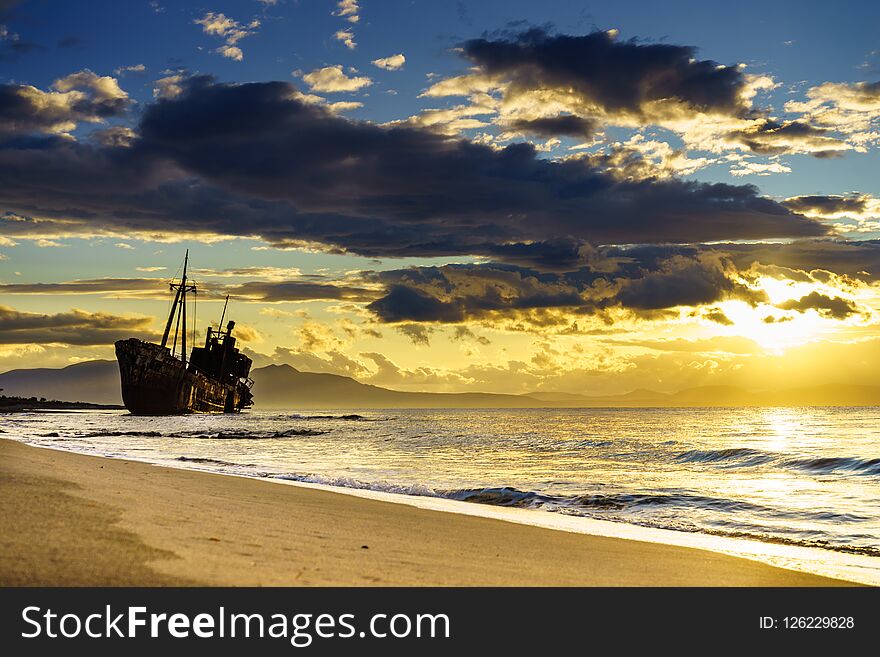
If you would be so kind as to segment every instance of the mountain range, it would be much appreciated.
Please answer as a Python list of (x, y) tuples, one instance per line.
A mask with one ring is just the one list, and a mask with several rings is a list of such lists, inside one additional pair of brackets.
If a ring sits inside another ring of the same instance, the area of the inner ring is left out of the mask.
[[(593, 396), (564, 392), (537, 392), (520, 395), (476, 392), (458, 393), (412, 392), (394, 390), (362, 383), (348, 377), (324, 373), (302, 372), (288, 365), (269, 365), (252, 371), (256, 408), (541, 408), (558, 407), (693, 407), (718, 406), (865, 406), (880, 405), (880, 386), (830, 384), (759, 393), (732, 386), (709, 386), (688, 388), (675, 393), (664, 393), (640, 389), (622, 395)], [(118, 366), (115, 361), (97, 360), (78, 363), (62, 368), (15, 369), (0, 374), (1, 394), (104, 404), (121, 404)]]

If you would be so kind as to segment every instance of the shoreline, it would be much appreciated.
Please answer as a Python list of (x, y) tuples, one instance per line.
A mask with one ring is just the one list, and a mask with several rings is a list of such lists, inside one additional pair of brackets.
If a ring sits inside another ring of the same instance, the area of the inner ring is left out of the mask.
[(775, 567), (760, 562), (697, 548), (553, 529), (484, 515), (482, 505), (462, 503), (475, 513), (452, 512), (314, 485), (257, 479), (30, 446), (16, 440), (0, 439), (0, 470), (4, 499), (0, 522), (0, 585), (140, 585), (297, 586), (301, 585), (388, 586), (853, 586), (852, 582)]

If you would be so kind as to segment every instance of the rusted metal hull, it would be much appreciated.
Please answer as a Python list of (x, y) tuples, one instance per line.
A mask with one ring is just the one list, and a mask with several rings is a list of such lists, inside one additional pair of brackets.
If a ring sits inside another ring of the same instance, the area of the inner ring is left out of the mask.
[(167, 348), (133, 338), (116, 342), (115, 347), (120, 370), (123, 403), (131, 413), (139, 415), (160, 415), (198, 413), (234, 413), (252, 404), (250, 390), (242, 383), (231, 385), (222, 383), (192, 368), (187, 369), (182, 361), (172, 356)]

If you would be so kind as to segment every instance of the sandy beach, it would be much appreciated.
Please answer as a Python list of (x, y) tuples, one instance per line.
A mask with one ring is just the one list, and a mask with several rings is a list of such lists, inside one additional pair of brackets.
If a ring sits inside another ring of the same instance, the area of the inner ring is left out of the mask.
[(395, 586), (840, 586), (847, 582), (786, 570), (707, 551), (651, 543), (569, 533), (488, 519), (422, 509), (333, 492), (30, 447), (14, 441), (0, 439), (0, 586), (22, 585)]

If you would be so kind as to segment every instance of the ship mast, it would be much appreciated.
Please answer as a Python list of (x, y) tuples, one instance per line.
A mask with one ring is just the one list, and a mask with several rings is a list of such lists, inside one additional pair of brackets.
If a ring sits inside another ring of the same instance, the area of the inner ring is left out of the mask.
[[(170, 283), (170, 289), (176, 290), (174, 301), (172, 305), (163, 335), (161, 346), (166, 348), (171, 326), (176, 316), (178, 323), (178, 328), (182, 322), (181, 355), (185, 366), (187, 362), (186, 339), (186, 292), (195, 292), (196, 288), (195, 284), (187, 284), (188, 250), (187, 248), (184, 262), (182, 276), (180, 283)], [(176, 346), (178, 330), (176, 328), (173, 346)]]
[(218, 326), (218, 333), (222, 331), (223, 320), (224, 320), (228, 304), (229, 298), (229, 294), (227, 294), (225, 300), (224, 306)]

